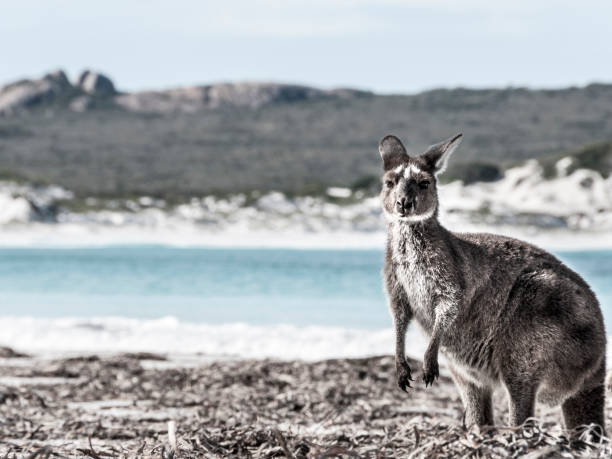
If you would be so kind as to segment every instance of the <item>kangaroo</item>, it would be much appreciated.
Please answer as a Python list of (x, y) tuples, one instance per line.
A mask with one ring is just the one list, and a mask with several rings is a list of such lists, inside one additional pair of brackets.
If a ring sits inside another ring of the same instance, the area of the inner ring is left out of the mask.
[(486, 233), (454, 233), (444, 228), (438, 220), (437, 176), (445, 170), (449, 158), (462, 139), (461, 134), (431, 146), (421, 156), (410, 156), (399, 139), (391, 135), (384, 137), (378, 146), (383, 162), (381, 201), (388, 228), (384, 273), (385, 286), (394, 323), (397, 384), (405, 392), (413, 380), (405, 356), (405, 333), (413, 317), (429, 338), (423, 365), (423, 378), (427, 388), (439, 377), (438, 351), (444, 352), (464, 406), (466, 424), (494, 425), (491, 394), (499, 384), (506, 388), (509, 402), (509, 425), (520, 425), (533, 416), (536, 399), (552, 406), (561, 404), (566, 429), (593, 423), (598, 434), (605, 435), (604, 416), (604, 393), (606, 337), (602, 315), (597, 298), (584, 280), (550, 253), (520, 240)]

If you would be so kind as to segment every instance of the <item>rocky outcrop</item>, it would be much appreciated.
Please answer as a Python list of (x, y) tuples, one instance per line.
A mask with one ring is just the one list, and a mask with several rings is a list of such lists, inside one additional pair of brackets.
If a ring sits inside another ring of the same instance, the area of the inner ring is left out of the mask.
[(116, 94), (117, 92), (113, 83), (110, 78), (100, 73), (89, 71), (91, 70), (85, 70), (80, 76), (78, 80), (77, 85), (82, 91), (88, 94), (98, 96), (111, 96)]
[(191, 112), (206, 108), (221, 108), (230, 107), (249, 108), (253, 109), (276, 103), (287, 103), (328, 98), (346, 98), (368, 94), (364, 92), (345, 89), (328, 91), (305, 86), (270, 83), (222, 83), (212, 85), (175, 89), (164, 91), (152, 91), (124, 94), (116, 97), (115, 102), (127, 110), (142, 112)]
[(59, 70), (45, 75), (42, 79), (36, 80), (21, 80), (0, 88), (0, 114), (14, 112), (23, 109), (53, 102), (71, 94), (74, 89), (63, 71)]
[(275, 102), (293, 102), (328, 97), (330, 94), (325, 91), (309, 87), (277, 84), (254, 84), (244, 83), (242, 84), (219, 84), (208, 87), (208, 96), (207, 105), (213, 108), (225, 106), (241, 106), (255, 108)]
[(157, 112), (161, 113), (170, 112), (194, 112), (200, 109), (205, 105), (207, 96), (206, 88), (202, 87), (191, 87), (189, 88), (180, 88), (164, 91), (148, 91), (142, 92), (121, 94), (115, 98), (115, 103), (127, 110), (139, 112)]
[(325, 90), (299, 85), (268, 83), (222, 83), (195, 87), (179, 88), (162, 91), (147, 91), (132, 93), (118, 93), (112, 80), (102, 73), (85, 70), (79, 77), (75, 85), (71, 84), (63, 71), (57, 71), (49, 74), (38, 80), (22, 80), (0, 88), (0, 114), (4, 114), (45, 105), (61, 106), (79, 112), (85, 111), (100, 105), (114, 104), (130, 111), (159, 113), (176, 112), (193, 112), (206, 108), (212, 109), (230, 107), (249, 108), (253, 109), (276, 103), (288, 103), (330, 98), (341, 99), (370, 94), (366, 92), (347, 89)]
[(112, 81), (105, 75), (87, 70), (82, 73), (75, 85), (71, 84), (63, 70), (58, 70), (44, 76), (40, 79), (25, 79), (12, 83), (0, 88), (0, 114), (8, 114), (38, 107), (66, 107), (76, 111), (84, 111), (94, 106), (94, 101), (109, 99), (112, 104), (112, 99), (117, 93)]
[(93, 107), (94, 103), (91, 96), (86, 95), (82, 95), (75, 98), (70, 102), (69, 107), (72, 110), (76, 112), (83, 112)]

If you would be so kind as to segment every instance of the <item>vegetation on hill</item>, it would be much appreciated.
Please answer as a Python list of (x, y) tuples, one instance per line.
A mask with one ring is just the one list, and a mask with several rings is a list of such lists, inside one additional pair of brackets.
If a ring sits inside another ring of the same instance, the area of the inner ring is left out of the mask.
[(411, 151), (420, 152), (430, 144), (460, 132), (465, 133), (465, 141), (451, 163), (445, 179), (491, 180), (497, 177), (501, 166), (531, 157), (546, 157), (596, 141), (610, 140), (612, 134), (612, 85), (592, 85), (587, 87), (556, 90), (501, 89), (497, 90), (436, 90), (414, 95), (380, 95), (346, 91), (340, 96), (293, 100), (276, 99), (256, 108), (241, 106), (200, 107), (192, 110), (160, 111), (133, 111), (102, 98), (91, 104), (74, 105), (47, 103), (0, 117), (0, 168), (31, 180), (42, 180), (63, 185), (81, 196), (143, 194), (166, 197), (274, 189), (294, 193), (314, 191), (330, 186), (364, 187), (377, 185), (380, 168), (377, 146), (379, 138), (390, 132), (400, 136)]

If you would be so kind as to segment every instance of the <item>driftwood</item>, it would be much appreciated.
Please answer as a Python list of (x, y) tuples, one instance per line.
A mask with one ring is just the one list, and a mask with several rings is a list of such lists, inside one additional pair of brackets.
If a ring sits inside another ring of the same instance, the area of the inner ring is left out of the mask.
[[(87, 457), (94, 458), (119, 457), (189, 458), (204, 457), (303, 458), (360, 457), (378, 458), (393, 457), (493, 457), (611, 457), (612, 448), (606, 438), (599, 444), (591, 444), (585, 432), (581, 441), (570, 441), (570, 436), (560, 428), (558, 411), (539, 410), (540, 421), (531, 420), (520, 428), (499, 427), (465, 428), (462, 407), (453, 383), (445, 375), (428, 390), (419, 382), (407, 395), (395, 387), (395, 369), (392, 357), (329, 360), (316, 363), (230, 360), (204, 364), (195, 368), (174, 367), (161, 356), (146, 354), (125, 354), (116, 356), (88, 356), (52, 361), (23, 357), (17, 360), (5, 358), (0, 369), (0, 457)], [(501, 393), (496, 397), (497, 419), (502, 421), (506, 413)], [(413, 369), (421, 368), (419, 362), (410, 362)]]

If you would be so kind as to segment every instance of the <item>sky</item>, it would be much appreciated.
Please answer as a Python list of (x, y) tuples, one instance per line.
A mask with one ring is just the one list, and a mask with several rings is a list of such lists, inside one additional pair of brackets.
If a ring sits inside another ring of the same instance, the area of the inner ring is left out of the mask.
[(353, 87), (385, 93), (410, 93), (438, 87), (560, 87), (612, 81), (612, 2), (605, 0), (559, 1), (407, 0), (231, 0), (216, 1), (158, 0), (107, 0), (103, 2), (76, 0), (16, 0), (0, 2), (0, 84), (24, 77), (37, 77), (52, 69), (63, 68), (73, 80), (85, 67), (100, 71), (111, 77), (120, 90), (158, 89), (223, 81), (274, 81), (298, 83), (328, 88)]

